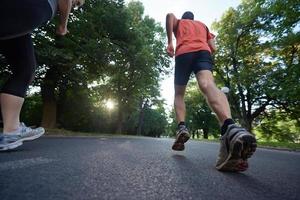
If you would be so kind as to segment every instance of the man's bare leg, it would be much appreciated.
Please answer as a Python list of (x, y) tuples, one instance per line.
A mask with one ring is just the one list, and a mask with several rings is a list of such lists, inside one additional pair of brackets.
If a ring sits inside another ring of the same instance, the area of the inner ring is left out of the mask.
[(228, 101), (226, 97), (216, 86), (214, 82), (213, 76), (211, 72), (207, 70), (199, 71), (196, 76), (198, 83), (200, 89), (206, 98), (207, 102), (211, 108), (216, 114), (218, 119), (221, 126), (221, 141), (220, 150), (216, 165), (216, 168), (221, 171), (243, 171), (247, 170), (248, 166), (247, 159), (252, 156), (256, 149), (256, 140), (254, 136), (244, 129), (234, 124), (233, 120), (231, 118), (231, 114), (229, 105)]
[(220, 125), (223, 125), (226, 119), (230, 119), (231, 117), (231, 113), (229, 105), (227, 98), (223, 92), (222, 92), (217, 88), (211, 71), (207, 70), (203, 70), (199, 72), (196, 75), (199, 87), (206, 99), (208, 104), (212, 110), (216, 113)]
[(183, 122), (185, 121), (186, 109), (185, 105), (184, 98), (186, 87), (186, 86), (175, 85), (175, 91), (174, 104), (176, 116), (177, 123)]
[(190, 137), (187, 129), (185, 125), (185, 121), (186, 109), (185, 105), (184, 98), (186, 87), (185, 85), (181, 86), (182, 85), (175, 85), (175, 92), (174, 105), (176, 114), (176, 118), (178, 125), (178, 129), (176, 133), (176, 139), (172, 147), (173, 150), (179, 151), (183, 151), (185, 147), (184, 148), (184, 143), (188, 141), (189, 137)]

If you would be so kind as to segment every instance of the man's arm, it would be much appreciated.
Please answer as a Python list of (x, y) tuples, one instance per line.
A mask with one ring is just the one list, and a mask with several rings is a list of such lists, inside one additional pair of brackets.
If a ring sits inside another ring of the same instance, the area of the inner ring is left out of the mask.
[(56, 33), (60, 35), (64, 35), (67, 34), (68, 30), (67, 29), (67, 25), (69, 17), (70, 11), (71, 13), (72, 5), (72, 0), (59, 0), (58, 2), (59, 18), (59, 22)]
[(166, 28), (168, 41), (167, 52), (170, 57), (173, 57), (174, 55), (173, 36), (173, 31), (175, 34), (175, 31), (177, 28), (178, 21), (174, 14), (172, 13), (168, 13), (166, 17)]
[(214, 52), (218, 49), (217, 48), (215, 44), (215, 39), (209, 39), (208, 42), (208, 44), (210, 48), (212, 51), (213, 52)]

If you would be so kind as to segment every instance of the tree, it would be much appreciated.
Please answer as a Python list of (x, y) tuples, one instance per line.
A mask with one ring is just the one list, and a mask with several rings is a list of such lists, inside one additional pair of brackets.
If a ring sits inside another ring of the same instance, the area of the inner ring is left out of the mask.
[(53, 32), (54, 24), (42, 28), (37, 31), (34, 36), (36, 45), (38, 62), (40, 66), (38, 72), (38, 78), (35, 85), (41, 86), (41, 91), (43, 99), (43, 116), (42, 125), (47, 128), (52, 128), (56, 126), (57, 111), (57, 103), (59, 97), (64, 95), (68, 87), (75, 88), (71, 86), (84, 86), (88, 90), (88, 83), (96, 77), (104, 77), (109, 65), (111, 53), (116, 46), (120, 46), (127, 39), (119, 32), (125, 31), (126, 16), (124, 10), (123, 1), (87, 1), (83, 8), (78, 10), (71, 16), (69, 26), (70, 34), (64, 38), (59, 38), (55, 37)]
[(279, 111), (273, 110), (265, 114), (261, 120), (260, 124), (256, 127), (256, 129), (259, 133), (258, 137), (261, 139), (269, 141), (290, 142), (299, 142), (300, 138), (300, 128), (295, 121), (296, 120), (291, 120), (286, 114), (278, 112)]
[(152, 137), (159, 137), (166, 134), (168, 123), (165, 109), (164, 109), (162, 101), (157, 101), (151, 105), (147, 104), (143, 110), (143, 113), (142, 124), (139, 117), (140, 113), (136, 112), (131, 114), (132, 117), (127, 122), (128, 126), (127, 127), (127, 132), (130, 133), (137, 133), (137, 135), (140, 135)]
[(209, 134), (212, 134), (214, 136), (218, 136), (220, 131), (219, 127), (218, 122), (215, 115), (211, 110), (208, 105), (205, 99), (201, 94), (198, 88), (197, 82), (195, 81), (191, 81), (189, 86), (187, 89), (185, 100), (186, 104), (187, 114), (186, 120), (189, 126), (189, 128), (193, 136), (198, 133), (200, 129), (201, 130), (203, 134), (203, 138), (208, 139)]
[[(164, 50), (164, 33), (162, 27), (149, 17), (143, 15), (143, 6), (140, 2), (134, 1), (125, 6), (122, 0), (105, 0), (97, 1), (91, 0), (86, 2), (83, 8), (77, 10), (71, 15), (69, 27), (70, 34), (60, 39), (53, 34), (55, 22), (36, 31), (34, 35), (34, 40), (36, 47), (39, 66), (35, 86), (41, 87), (43, 110), (42, 125), (47, 128), (59, 127), (74, 130), (97, 130), (122, 133), (127, 129), (126, 124), (135, 115), (138, 119), (140, 129), (135, 130), (141, 132), (146, 120), (144, 113), (148, 112), (148, 106), (156, 104), (159, 94), (159, 80), (166, 71), (164, 66), (169, 66), (169, 60)], [(106, 108), (100, 104), (108, 99), (117, 101), (117, 108), (108, 114)], [(100, 120), (101, 124), (96, 124), (96, 120)]]
[(169, 60), (164, 50), (164, 33), (162, 27), (153, 20), (147, 16), (143, 18), (144, 7), (139, 1), (133, 1), (128, 4), (126, 10), (128, 17), (127, 25), (129, 30), (127, 33), (130, 39), (121, 47), (117, 47), (111, 56), (111, 69), (107, 75), (107, 79), (98, 85), (98, 88), (103, 91), (111, 98), (117, 100), (118, 110), (118, 114), (116, 128), (116, 133), (121, 133), (127, 128), (123, 126), (127, 120), (131, 117), (130, 114), (139, 111), (139, 127), (138, 131), (140, 132), (143, 121), (143, 114), (147, 108), (148, 104), (156, 100), (159, 95), (159, 81), (164, 72), (164, 68), (162, 67), (168, 66)]
[[(259, 1), (249, 0), (244, 2), (236, 9), (231, 8), (227, 11), (219, 22), (214, 23), (214, 29), (218, 31), (218, 39), (219, 49), (216, 55), (216, 61), (217, 65), (216, 69), (218, 80), (222, 82), (232, 90), (229, 97), (234, 116), (239, 120), (241, 124), (251, 131), (255, 120), (262, 116), (268, 111), (270, 107), (277, 108), (282, 108), (289, 113), (295, 115), (294, 109), (299, 109), (299, 98), (295, 98), (299, 93), (299, 78), (299, 70), (296, 66), (299, 61), (299, 42), (294, 39), (290, 40), (290, 38), (295, 38), (295, 28), (299, 20), (299, 16), (295, 17), (300, 4), (293, 1), (288, 1), (286, 6), (280, 7), (280, 13), (278, 9), (283, 1), (271, 1), (263, 0)], [(275, 33), (287, 33), (287, 40), (282, 37)], [(291, 84), (297, 84), (296, 88), (286, 87)], [(294, 118), (300, 117), (297, 114)], [(288, 41), (284, 46), (284, 41)], [(291, 75), (291, 79), (286, 78)], [(286, 65), (290, 62), (290, 66)], [(283, 56), (287, 54), (290, 56)]]

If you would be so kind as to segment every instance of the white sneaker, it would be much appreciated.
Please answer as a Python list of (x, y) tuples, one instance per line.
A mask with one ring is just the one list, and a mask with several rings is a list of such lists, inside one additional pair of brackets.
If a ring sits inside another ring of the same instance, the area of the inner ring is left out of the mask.
[(18, 137), (21, 142), (26, 141), (30, 141), (38, 138), (42, 136), (45, 132), (44, 128), (40, 127), (36, 128), (32, 128), (28, 127), (23, 123), (20, 123), (20, 124), (19, 128), (15, 131), (9, 133), (5, 133), (4, 135), (8, 136), (13, 136)]
[(23, 143), (20, 139), (20, 137), (16, 136), (15, 136), (0, 134), (0, 151), (5, 151), (17, 148), (17, 147), (22, 145)]

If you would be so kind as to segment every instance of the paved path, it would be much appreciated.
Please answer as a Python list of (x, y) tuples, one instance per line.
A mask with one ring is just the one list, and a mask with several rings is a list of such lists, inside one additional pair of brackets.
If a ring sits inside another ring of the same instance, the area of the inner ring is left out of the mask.
[(62, 200), (66, 199), (71, 200), (109, 199), (126, 200), (183, 200), (187, 199), (204, 200), (214, 199), (219, 200), (293, 200), (300, 200), (300, 153), (258, 149), (255, 155), (250, 160), (250, 169), (244, 173), (222, 173), (215, 170), (214, 165), (219, 145), (215, 143), (209, 143), (194, 141), (189, 141), (184, 152), (175, 152), (170, 149), (173, 140), (167, 139), (140, 138), (130, 137), (66, 138), (60, 137), (44, 137), (38, 140), (26, 143), (20, 148), (15, 151), (0, 153), (0, 200), (48, 200), (53, 199)]

